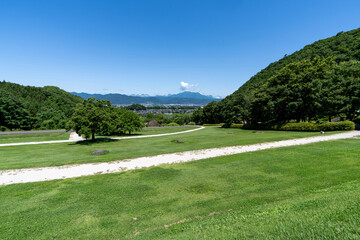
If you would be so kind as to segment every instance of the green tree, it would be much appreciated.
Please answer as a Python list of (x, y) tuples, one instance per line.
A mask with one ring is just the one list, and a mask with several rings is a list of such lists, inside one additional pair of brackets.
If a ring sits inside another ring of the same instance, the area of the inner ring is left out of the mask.
[(203, 122), (206, 123), (210, 123), (210, 124), (214, 123), (218, 123), (220, 118), (220, 115), (219, 110), (217, 106), (218, 103), (215, 101), (212, 102), (208, 104), (204, 107), (202, 113), (203, 111)]
[(83, 136), (87, 139), (92, 138), (90, 139), (95, 140), (95, 134), (101, 133), (105, 129), (109, 129), (108, 125), (110, 124), (110, 116), (109, 109), (111, 105), (110, 101), (97, 99), (93, 98), (88, 98), (90, 99), (85, 100), (81, 103), (77, 104), (74, 110), (73, 116), (71, 118), (67, 127), (67, 131), (72, 129), (75, 130), (78, 134)]
[(304, 59), (298, 62), (289, 64), (272, 77), (269, 80), (255, 95), (256, 98), (252, 106), (252, 117), (254, 121), (283, 123), (290, 120), (305, 121), (309, 121), (323, 114), (321, 105), (322, 101), (321, 90), (327, 73), (334, 65), (332, 58), (321, 58), (317, 57), (311, 60)]
[(336, 93), (336, 106), (339, 112), (346, 114), (348, 120), (354, 120), (356, 115), (356, 111), (360, 109), (360, 61), (350, 61), (348, 62), (344, 62), (335, 67), (331, 73), (331, 79), (330, 83), (333, 87), (334, 93)]
[(120, 120), (122, 123), (122, 128), (125, 132), (127, 131), (130, 135), (131, 133), (132, 132), (137, 131), (141, 129), (144, 126), (138, 114), (135, 113), (131, 111), (125, 110), (120, 116)]
[(201, 108), (197, 108), (193, 113), (191, 117), (192, 121), (196, 123), (197, 124), (202, 124), (204, 123), (203, 118), (203, 109)]

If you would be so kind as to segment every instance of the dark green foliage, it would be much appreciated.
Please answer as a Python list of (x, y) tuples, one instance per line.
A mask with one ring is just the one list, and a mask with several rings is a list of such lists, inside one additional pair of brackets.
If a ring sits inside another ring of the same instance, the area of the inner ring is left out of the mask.
[(240, 123), (244, 122), (261, 123), (284, 123), (291, 120), (302, 121), (308, 121), (321, 119), (325, 117), (330, 120), (334, 117), (345, 115), (348, 120), (354, 120), (356, 110), (360, 110), (360, 28), (348, 32), (342, 33), (330, 38), (318, 41), (305, 47), (301, 50), (272, 63), (253, 77), (235, 92), (218, 103), (211, 103), (203, 108), (200, 123)]
[(345, 114), (349, 120), (354, 120), (356, 114), (356, 110), (360, 110), (360, 61), (350, 61), (341, 63), (334, 68), (328, 75), (328, 80), (327, 84), (329, 93), (326, 104), (331, 105), (333, 109)]
[(22, 104), (15, 99), (14, 99), (8, 94), (4, 92), (0, 89), (0, 125), (2, 129), (0, 129), (2, 132), (2, 130), (11, 129), (27, 129), (31, 128), (30, 123), (31, 125), (31, 120), (30, 116), (28, 112), (23, 106)]
[(133, 104), (129, 106), (124, 107), (126, 108), (124, 109), (131, 110), (144, 110), (148, 109), (144, 106), (140, 104)]
[(312, 60), (305, 59), (301, 61), (289, 64), (268, 80), (255, 94), (255, 98), (252, 104), (251, 110), (252, 122), (271, 122), (282, 123), (293, 119), (298, 121), (303, 120), (303, 121), (317, 118), (322, 109), (326, 109), (328, 107), (320, 105), (323, 98), (321, 89), (323, 85), (326, 74), (331, 69), (334, 64), (331, 58), (316, 58)]
[[(119, 122), (120, 120), (122, 127), (119, 129), (121, 130), (120, 133), (123, 132), (128, 132), (128, 134), (131, 134), (133, 132), (138, 131), (144, 126), (140, 119), (139, 115), (131, 111), (122, 111), (120, 115), (119, 116)], [(111, 133), (111, 134), (115, 134), (118, 132), (113, 132), (115, 133)]]
[(218, 124), (203, 124), (203, 126), (208, 126), (221, 127), (225, 124), (224, 123), (220, 123)]
[(221, 122), (221, 118), (220, 113), (218, 107), (218, 102), (214, 101), (204, 107), (202, 113), (203, 122), (212, 124), (213, 123), (217, 123)]
[(174, 122), (167, 124), (167, 126), (180, 126), (180, 125)]
[(179, 125), (185, 125), (190, 123), (193, 119), (191, 114), (187, 113), (177, 113), (169, 115), (161, 114), (148, 113), (145, 117), (144, 120), (145, 122), (156, 121), (161, 125), (166, 125), (170, 123), (175, 123)]
[(203, 109), (201, 108), (199, 108), (195, 110), (192, 114), (192, 121), (193, 121), (197, 124), (202, 124), (203, 122)]
[(38, 87), (24, 86), (3, 81), (4, 82), (0, 82), (0, 98), (2, 102), (0, 107), (2, 112), (0, 118), (0, 125), (4, 126), (10, 129), (23, 129), (42, 128), (47, 129), (64, 128), (66, 122), (71, 116), (75, 105), (83, 101), (80, 97), (75, 96), (56, 87), (47, 86), (42, 88)]
[(67, 126), (67, 130), (75, 130), (79, 135), (83, 135), (86, 139), (90, 138), (95, 139), (95, 134), (104, 135), (111, 135), (122, 134), (125, 132), (129, 133), (140, 130), (143, 126), (139, 116), (135, 113), (128, 110), (115, 108), (116, 107), (111, 106), (111, 102), (107, 100), (102, 100), (93, 98), (89, 98), (76, 106), (74, 113), (72, 117)]
[(309, 122), (291, 123), (279, 124), (244, 124), (241, 129), (254, 130), (270, 130), (291, 131), (306, 131), (310, 132), (317, 131), (334, 131), (349, 130), (353, 130), (355, 129), (355, 125), (353, 122), (349, 121), (345, 121), (341, 122), (328, 122), (320, 124), (313, 123)]
[(226, 124), (222, 125), (222, 128), (235, 128), (242, 129), (244, 125), (245, 124), (237, 124), (233, 123), (229, 124), (230, 123), (224, 123)]
[(111, 116), (109, 112), (111, 105), (110, 101), (106, 100), (102, 100), (93, 98), (90, 98), (78, 104), (74, 110), (74, 113), (67, 127), (67, 131), (72, 129), (75, 130), (78, 134), (83, 136), (87, 139), (91, 137), (93, 141), (95, 138), (95, 134), (99, 134), (104, 131), (108, 131), (110, 123)]

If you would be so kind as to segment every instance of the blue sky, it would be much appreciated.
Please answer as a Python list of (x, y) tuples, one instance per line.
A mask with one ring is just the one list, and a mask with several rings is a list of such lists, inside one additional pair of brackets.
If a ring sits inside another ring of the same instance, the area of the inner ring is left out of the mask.
[(162, 95), (188, 90), (219, 96), (225, 96), (235, 91), (252, 76), (272, 62), (292, 53), (317, 40), (333, 36), (341, 31), (347, 31), (360, 27), (360, 0), (265, 1), (199, 0), (148, 0), (138, 1), (104, 0), (100, 1), (84, 0), (34, 0), (30, 1), (0, 0), (0, 80), (35, 86), (55, 85), (68, 91), (96, 93), (113, 93)]

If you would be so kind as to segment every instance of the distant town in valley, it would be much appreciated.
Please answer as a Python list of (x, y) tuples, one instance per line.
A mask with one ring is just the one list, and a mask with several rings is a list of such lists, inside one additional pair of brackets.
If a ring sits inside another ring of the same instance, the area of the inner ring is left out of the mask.
[(133, 104), (139, 104), (143, 105), (147, 107), (158, 106), (203, 106), (213, 101), (219, 101), (223, 99), (221, 98), (208, 95), (204, 95), (200, 93), (196, 92), (185, 91), (177, 94), (171, 94), (164, 96), (159, 95), (153, 96), (135, 96), (116, 93), (104, 94), (93, 94), (85, 93), (69, 92), (72, 94), (86, 99), (90, 97), (94, 97), (103, 100), (107, 100), (111, 101), (113, 105), (125, 106)]

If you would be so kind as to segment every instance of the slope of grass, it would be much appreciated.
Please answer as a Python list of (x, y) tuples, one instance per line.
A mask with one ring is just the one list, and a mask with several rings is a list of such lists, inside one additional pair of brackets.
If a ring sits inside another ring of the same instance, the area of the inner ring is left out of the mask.
[[(242, 145), (296, 138), (321, 135), (319, 133), (305, 132), (289, 132), (267, 131), (263, 133), (256, 133), (250, 130), (232, 129), (226, 129), (214, 127), (207, 127), (205, 129), (185, 134), (139, 139), (111, 140), (98, 141), (94, 143), (90, 142), (72, 143), (46, 144), (40, 145), (1, 147), (0, 164), (0, 169), (26, 168), (31, 167), (54, 166), (69, 164), (73, 164), (95, 162), (104, 162), (114, 160), (119, 160), (137, 157), (184, 151), (227, 146)], [(99, 155), (91, 155), (92, 151), (102, 149), (108, 150), (109, 154)], [(174, 143), (170, 141), (174, 139), (183, 139), (185, 143)]]
[(360, 235), (360, 204), (360, 157), (359, 139), (348, 139), (241, 154), (186, 163), (169, 165), (114, 174), (101, 175), (37, 183), (19, 184), (0, 187), (0, 239), (117, 239), (128, 238), (151, 239), (237, 239), (241, 238), (298, 239), (320, 238), (325, 239), (358, 239)]
[(42, 141), (64, 140), (68, 140), (71, 133), (67, 132), (63, 132), (61, 133), (47, 133), (27, 134), (5, 135), (0, 135), (0, 144), (11, 143), (31, 142)]

